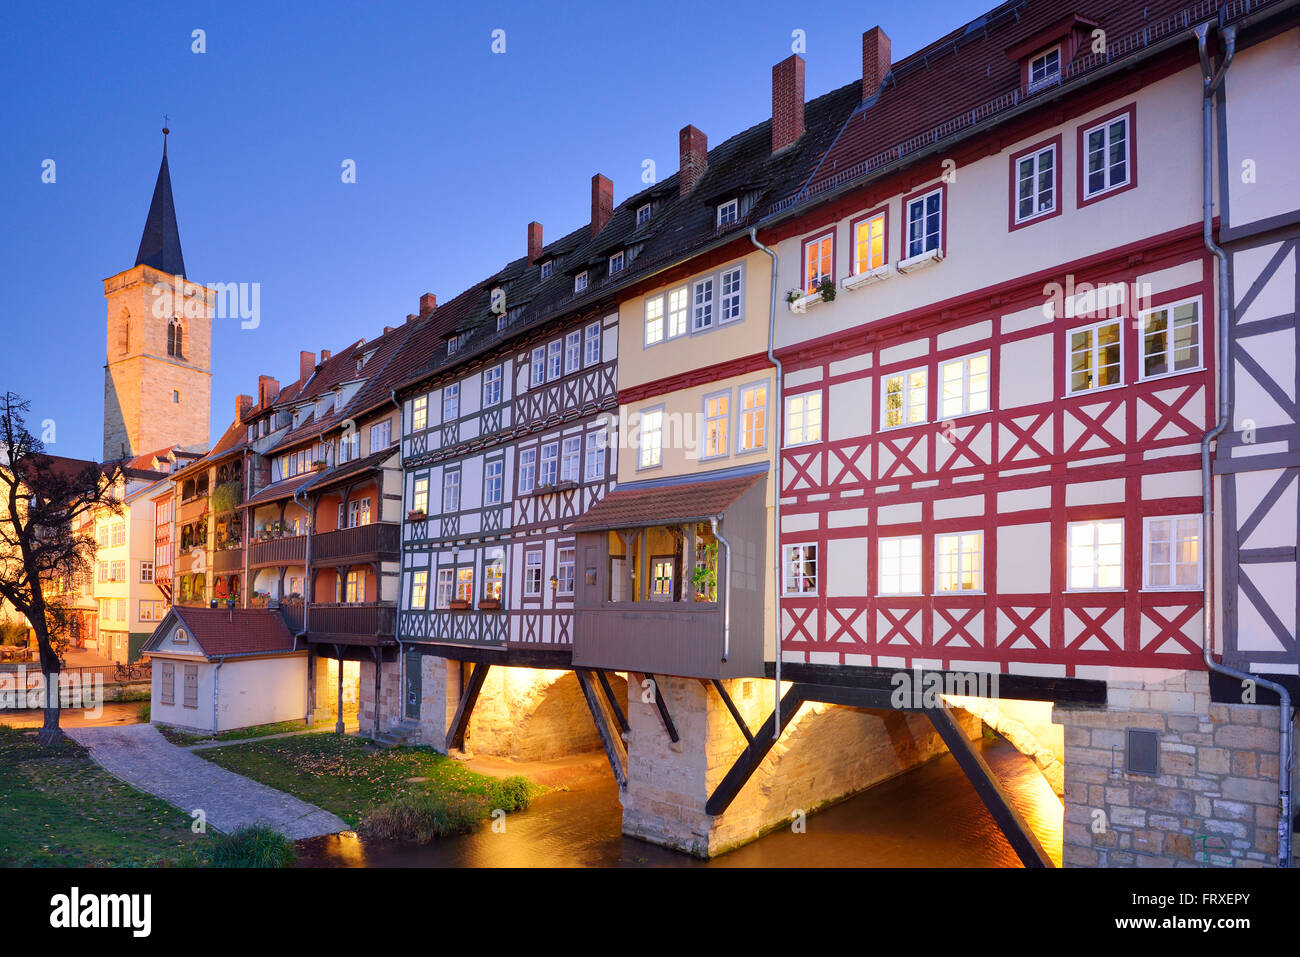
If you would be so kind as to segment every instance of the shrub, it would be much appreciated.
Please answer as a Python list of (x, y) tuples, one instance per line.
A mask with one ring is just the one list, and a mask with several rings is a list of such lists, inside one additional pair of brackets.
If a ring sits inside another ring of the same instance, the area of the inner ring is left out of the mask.
[(530, 804), (533, 797), (533, 787), (527, 779), (521, 776), (512, 776), (495, 782), (489, 793), (489, 802), (492, 809), (500, 809), (508, 812), (512, 812), (526, 809)]
[(425, 844), (439, 837), (465, 833), (473, 829), (477, 823), (488, 816), (490, 809), (482, 796), (459, 793), (429, 793), (407, 794), (378, 806), (368, 812), (360, 824), (360, 831), (366, 836), (389, 840), (402, 840)]
[(215, 833), (207, 853), (207, 863), (214, 867), (241, 868), (279, 868), (292, 866), (298, 854), (291, 840), (269, 826), (260, 824), (238, 829), (228, 834)]
[(146, 702), (140, 706), (138, 713), (142, 722), (147, 723), (151, 721), (151, 702)]

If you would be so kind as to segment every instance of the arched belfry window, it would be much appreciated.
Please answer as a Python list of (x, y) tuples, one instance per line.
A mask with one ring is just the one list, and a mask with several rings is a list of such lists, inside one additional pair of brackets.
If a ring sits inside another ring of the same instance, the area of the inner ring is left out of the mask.
[(167, 351), (168, 355), (178, 358), (184, 358), (183, 345), (183, 328), (181, 324), (176, 318), (169, 321), (168, 330), (168, 334)]

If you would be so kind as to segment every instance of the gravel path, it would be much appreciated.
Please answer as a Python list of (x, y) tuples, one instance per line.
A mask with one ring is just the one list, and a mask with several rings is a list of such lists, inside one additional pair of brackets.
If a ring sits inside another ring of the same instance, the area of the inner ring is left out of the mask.
[(188, 813), (202, 808), (210, 825), (226, 833), (245, 826), (264, 822), (294, 840), (345, 831), (349, 826), (336, 816), (313, 805), (224, 769), (170, 743), (150, 724), (110, 727), (67, 728), (67, 735), (89, 749), (92, 758), (108, 772), (136, 788), (156, 796)]

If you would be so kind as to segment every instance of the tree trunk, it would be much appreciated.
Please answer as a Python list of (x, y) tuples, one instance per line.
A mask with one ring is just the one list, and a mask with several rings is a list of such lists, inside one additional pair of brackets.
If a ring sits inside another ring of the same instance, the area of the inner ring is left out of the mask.
[(43, 745), (51, 745), (60, 742), (65, 735), (60, 727), (60, 690), (59, 685), (60, 665), (58, 657), (47, 637), (43, 640), (38, 630), (37, 634), (41, 666), (45, 684), (45, 700), (43, 725), (37, 740)]

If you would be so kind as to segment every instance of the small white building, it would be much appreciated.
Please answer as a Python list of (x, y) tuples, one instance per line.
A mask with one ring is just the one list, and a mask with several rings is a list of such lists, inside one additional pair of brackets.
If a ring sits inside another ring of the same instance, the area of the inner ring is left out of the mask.
[(278, 610), (238, 608), (173, 607), (142, 648), (153, 660), (151, 721), (176, 727), (214, 733), (280, 721), (304, 719), (309, 708), (306, 646), (299, 646)]

